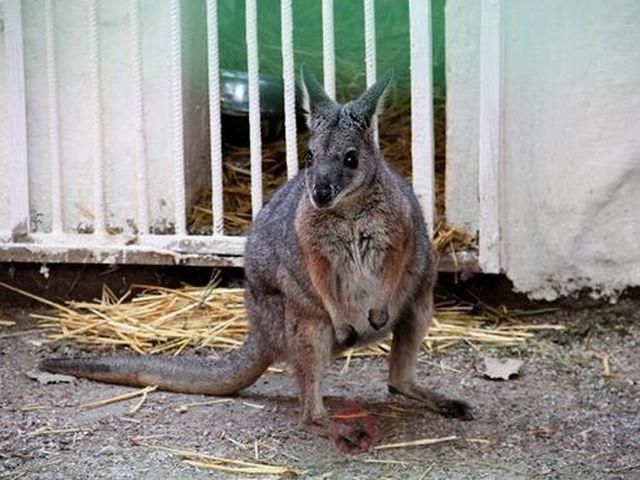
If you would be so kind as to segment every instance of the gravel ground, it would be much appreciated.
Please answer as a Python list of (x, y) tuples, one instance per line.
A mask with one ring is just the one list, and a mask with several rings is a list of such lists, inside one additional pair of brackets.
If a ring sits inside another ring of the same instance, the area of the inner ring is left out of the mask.
[[(354, 398), (373, 415), (378, 428), (374, 445), (419, 439), (455, 436), (455, 440), (432, 445), (375, 451), (349, 457), (339, 451), (326, 436), (299, 429), (296, 388), (288, 373), (269, 373), (239, 396), (217, 403), (183, 408), (186, 403), (212, 401), (211, 397), (152, 392), (137, 412), (130, 413), (138, 398), (88, 410), (78, 408), (81, 403), (108, 398), (134, 389), (78, 380), (72, 383), (40, 384), (27, 376), (41, 358), (55, 354), (28, 317), (29, 311), (13, 309), (0, 311), (0, 318), (18, 321), (16, 326), (0, 328), (0, 478), (258, 478), (256, 474), (239, 475), (204, 469), (182, 463), (180, 456), (154, 447), (165, 446), (290, 467), (302, 478), (401, 478), (405, 479), (506, 478), (640, 478), (640, 302), (626, 301), (614, 306), (573, 312), (563, 311), (526, 321), (566, 324), (567, 331), (540, 335), (535, 341), (521, 348), (477, 350), (466, 344), (421, 359), (420, 376), (427, 385), (474, 404), (476, 418), (469, 422), (445, 419), (422, 409), (418, 404), (387, 394), (385, 383), (387, 364), (385, 359), (353, 359), (345, 372), (343, 361), (335, 361), (323, 387), (331, 412), (339, 411), (347, 398)], [(509, 381), (490, 381), (478, 373), (485, 355), (523, 359), (522, 375)], [(80, 351), (76, 345), (59, 346), (57, 354)], [(603, 377), (604, 355), (609, 361), (611, 374)]]

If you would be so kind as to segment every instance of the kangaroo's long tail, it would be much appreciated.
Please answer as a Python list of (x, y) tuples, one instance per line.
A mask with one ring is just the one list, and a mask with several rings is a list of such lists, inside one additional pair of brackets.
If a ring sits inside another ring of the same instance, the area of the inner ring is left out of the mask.
[(83, 377), (107, 383), (135, 386), (157, 385), (159, 389), (177, 392), (216, 395), (225, 395), (234, 393), (254, 383), (272, 363), (269, 355), (261, 349), (256, 335), (250, 334), (243, 345), (237, 350), (231, 352), (216, 360), (194, 357), (164, 357), (158, 356), (102, 357), (59, 359), (48, 359), (41, 362), (39, 367), (43, 370)]

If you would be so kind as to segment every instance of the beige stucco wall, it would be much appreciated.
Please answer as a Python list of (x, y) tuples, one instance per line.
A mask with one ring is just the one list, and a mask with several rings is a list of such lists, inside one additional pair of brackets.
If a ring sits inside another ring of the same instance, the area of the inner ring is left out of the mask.
[[(613, 294), (627, 286), (640, 285), (640, 47), (640, 2), (633, 0), (546, 0), (540, 1), (511, 0), (502, 2), (503, 50), (503, 101), (500, 193), (501, 265), (518, 289), (534, 297), (551, 299), (586, 287), (597, 293)], [(448, 25), (458, 20), (456, 28), (447, 28), (448, 96), (448, 213), (453, 221), (477, 218), (478, 84), (478, 61), (479, 1), (450, 0), (447, 7)]]

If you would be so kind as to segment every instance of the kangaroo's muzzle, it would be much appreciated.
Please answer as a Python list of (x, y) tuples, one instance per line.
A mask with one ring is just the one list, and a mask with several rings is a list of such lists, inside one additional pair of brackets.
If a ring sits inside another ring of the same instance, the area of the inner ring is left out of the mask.
[(323, 186), (321, 185), (315, 185), (312, 190), (312, 198), (317, 207), (324, 207), (330, 204), (334, 198), (333, 189), (328, 185)]

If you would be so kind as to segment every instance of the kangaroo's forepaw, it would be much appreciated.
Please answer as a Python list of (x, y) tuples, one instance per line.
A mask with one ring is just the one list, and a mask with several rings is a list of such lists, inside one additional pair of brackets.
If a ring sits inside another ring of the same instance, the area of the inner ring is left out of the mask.
[(448, 418), (455, 418), (463, 420), (470, 420), (474, 419), (471, 406), (467, 403), (463, 401), (451, 399), (446, 399), (439, 402), (438, 406), (442, 415)]
[(349, 348), (355, 345), (358, 338), (358, 334), (354, 327), (350, 325), (346, 324), (336, 328), (336, 340), (339, 345)]
[(374, 329), (379, 330), (387, 324), (389, 320), (389, 316), (388, 309), (385, 307), (377, 309), (373, 309), (369, 311), (368, 320), (370, 324)]

